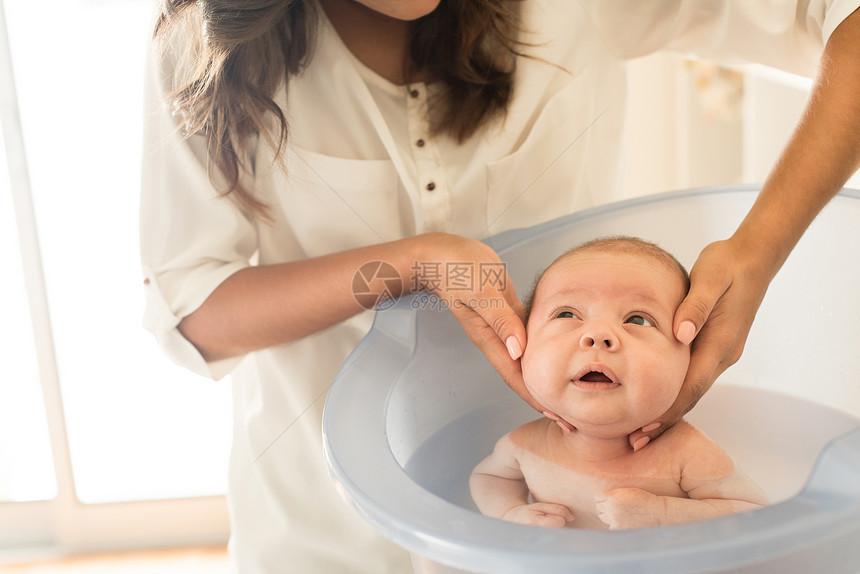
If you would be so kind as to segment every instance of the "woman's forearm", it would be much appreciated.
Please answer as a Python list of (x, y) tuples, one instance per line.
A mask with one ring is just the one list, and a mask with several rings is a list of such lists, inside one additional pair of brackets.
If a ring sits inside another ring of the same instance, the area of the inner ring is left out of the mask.
[[(178, 329), (198, 350), (207, 361), (217, 360), (296, 340), (315, 333), (349, 318), (365, 309), (355, 298), (352, 288), (354, 275), (366, 262), (381, 261), (393, 265), (400, 275), (402, 290), (391, 295), (399, 296), (410, 290), (410, 269), (418, 254), (419, 238), (411, 238), (294, 262), (248, 267), (232, 275), (218, 286), (200, 307), (180, 322)], [(373, 281), (368, 286), (380, 293), (388, 286), (396, 286), (398, 282)]]
[[(375, 301), (357, 300), (356, 293), (368, 289), (372, 294), (396, 297), (425, 288), (439, 296), (455, 315), (470, 337), (517, 392), (524, 393), (518, 366), (505, 347), (515, 338), (520, 349), (524, 347), (525, 337), (520, 314), (522, 309), (503, 264), (491, 248), (477, 240), (446, 233), (427, 233), (417, 236), (300, 261), (245, 268), (229, 277), (217, 287), (200, 307), (180, 321), (179, 330), (209, 362), (297, 340), (332, 326), (372, 306)], [(396, 272), (400, 280), (386, 281), (380, 276), (368, 281), (361, 279), (357, 289), (353, 288), (358, 270), (373, 274), (375, 261)], [(462, 270), (471, 275), (471, 281), (462, 282)], [(453, 278), (446, 275), (455, 269)]]
[(860, 9), (841, 23), (830, 37), (821, 60), (820, 70), (802, 118), (780, 158), (767, 179), (756, 202), (732, 239), (761, 256), (761, 262), (770, 276), (776, 273), (806, 229), (820, 211), (860, 166), (860, 50)]

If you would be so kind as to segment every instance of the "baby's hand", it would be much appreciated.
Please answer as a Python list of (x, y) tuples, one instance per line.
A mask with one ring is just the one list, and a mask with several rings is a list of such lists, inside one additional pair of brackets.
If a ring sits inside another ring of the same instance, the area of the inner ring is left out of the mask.
[(594, 496), (599, 518), (612, 530), (636, 528), (659, 525), (659, 509), (657, 505), (659, 501), (658, 496), (637, 488), (616, 488)]
[(502, 519), (509, 521), (527, 525), (561, 528), (574, 519), (572, 512), (564, 505), (549, 503), (538, 503), (526, 504), (514, 507), (507, 511)]

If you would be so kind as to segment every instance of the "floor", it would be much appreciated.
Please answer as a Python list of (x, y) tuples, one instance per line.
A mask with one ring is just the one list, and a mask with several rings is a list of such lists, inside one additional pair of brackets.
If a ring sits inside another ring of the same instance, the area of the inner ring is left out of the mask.
[(4, 574), (187, 574), (228, 574), (228, 559), (225, 547), (199, 547), (194, 548), (151, 551), (143, 551), (102, 555), (78, 556), (24, 564), (1, 564), (0, 571)]

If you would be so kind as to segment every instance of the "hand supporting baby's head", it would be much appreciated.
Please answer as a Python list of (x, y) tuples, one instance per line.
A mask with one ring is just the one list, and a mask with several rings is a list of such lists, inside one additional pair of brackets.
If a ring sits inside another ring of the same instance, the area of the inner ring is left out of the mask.
[(676, 340), (673, 331), (674, 312), (689, 290), (689, 276), (681, 264), (671, 255), (655, 245), (635, 238), (617, 237), (592, 241), (568, 251), (553, 262), (539, 277), (532, 295), (528, 300), (527, 345), (522, 358), (523, 378), (532, 395), (551, 412), (581, 431), (603, 437), (624, 436), (657, 418), (671, 406), (681, 388), (689, 362), (690, 349)]

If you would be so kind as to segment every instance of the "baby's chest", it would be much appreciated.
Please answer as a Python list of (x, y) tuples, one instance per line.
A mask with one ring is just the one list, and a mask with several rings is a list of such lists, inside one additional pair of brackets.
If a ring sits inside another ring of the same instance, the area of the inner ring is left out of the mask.
[(565, 505), (573, 512), (576, 518), (570, 526), (578, 528), (606, 528), (597, 516), (595, 496), (609, 490), (620, 488), (638, 488), (659, 496), (686, 497), (671, 469), (653, 467), (644, 469), (627, 465), (614, 466), (609, 464), (594, 466), (586, 464), (573, 467), (560, 465), (535, 456), (521, 462), (521, 469), (530, 492), (536, 502), (550, 502)]

